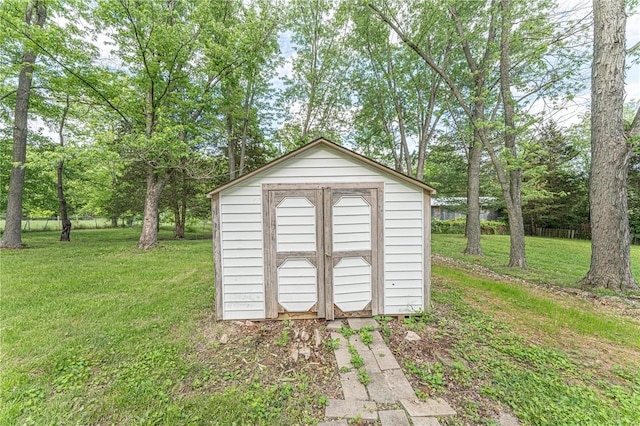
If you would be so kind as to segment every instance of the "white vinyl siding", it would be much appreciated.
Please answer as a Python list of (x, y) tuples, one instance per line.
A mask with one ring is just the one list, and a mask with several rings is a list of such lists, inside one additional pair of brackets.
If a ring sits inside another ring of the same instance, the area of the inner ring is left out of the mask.
[(316, 251), (316, 234), (315, 230), (316, 224), (315, 211), (315, 207), (310, 201), (303, 197), (285, 197), (276, 207), (276, 242), (278, 251)]
[(366, 250), (371, 250), (371, 207), (362, 196), (343, 196), (334, 204), (333, 209), (332, 228), (333, 226), (333, 251)]
[(424, 267), (423, 262), (423, 197), (422, 190), (411, 187), (404, 183), (394, 183), (385, 184), (385, 212), (384, 231), (385, 269), (384, 273), (385, 285), (384, 310), (386, 314), (396, 314), (411, 313), (423, 308)]
[(361, 257), (342, 258), (333, 269), (334, 303), (344, 312), (363, 310), (371, 300), (371, 266)]
[(288, 259), (279, 266), (277, 271), (278, 289), (278, 301), (288, 312), (304, 312), (309, 310), (317, 301), (317, 272), (315, 266), (305, 259)]
[[(234, 268), (246, 266), (256, 273), (253, 267), (263, 264), (263, 239), (262, 184), (302, 184), (384, 182), (383, 244), (384, 254), (384, 313), (389, 314), (411, 313), (423, 308), (423, 237), (423, 190), (364, 163), (336, 151), (320, 147), (306, 151), (243, 182), (224, 190), (220, 193), (222, 278), (224, 313), (224, 319), (256, 319), (265, 317), (264, 294), (264, 271), (259, 275), (247, 275), (243, 281)], [(236, 302), (231, 292), (238, 292), (244, 285), (247, 291), (244, 300)], [(256, 291), (258, 285), (263, 287), (261, 291)]]

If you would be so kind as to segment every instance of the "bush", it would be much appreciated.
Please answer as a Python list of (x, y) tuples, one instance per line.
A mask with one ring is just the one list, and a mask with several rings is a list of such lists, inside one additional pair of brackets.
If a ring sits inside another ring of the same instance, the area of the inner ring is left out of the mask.
[[(458, 219), (442, 220), (433, 220), (431, 225), (433, 233), (444, 234), (465, 234), (466, 218), (456, 218)], [(500, 235), (506, 235), (509, 233), (509, 229), (506, 223), (499, 221), (480, 221), (481, 229), (481, 233), (491, 235), (497, 234)]]

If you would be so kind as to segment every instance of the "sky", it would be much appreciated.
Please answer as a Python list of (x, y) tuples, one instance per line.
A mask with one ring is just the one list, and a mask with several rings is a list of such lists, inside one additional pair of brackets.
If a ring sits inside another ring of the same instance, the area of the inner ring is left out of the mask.
[[(589, 108), (590, 102), (590, 87), (589, 83), (590, 75), (586, 75), (587, 81), (587, 86), (584, 91), (578, 94), (574, 102), (566, 106), (565, 110), (558, 113), (553, 117), (563, 126), (567, 126), (577, 123)], [(640, 64), (633, 64), (631, 58), (627, 56), (627, 64), (625, 92), (625, 103), (634, 100), (640, 100)], [(628, 50), (640, 41), (640, 10), (635, 13), (627, 17), (626, 30), (626, 46)], [(569, 7), (578, 3), (585, 4), (585, 1), (578, 2), (570, 1), (565, 7)], [(589, 11), (591, 7), (590, 2), (586, 2)], [(638, 50), (635, 57), (640, 57), (640, 50)]]

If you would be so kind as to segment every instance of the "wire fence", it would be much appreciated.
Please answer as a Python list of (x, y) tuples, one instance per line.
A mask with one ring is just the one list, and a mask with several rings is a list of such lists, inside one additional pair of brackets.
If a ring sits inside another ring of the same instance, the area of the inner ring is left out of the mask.
[[(23, 217), (21, 225), (23, 232), (58, 231), (62, 231), (62, 220), (58, 217)], [(114, 227), (111, 218), (87, 216), (74, 216), (69, 218), (72, 223), (72, 229), (101, 229)], [(204, 231), (211, 230), (211, 220), (193, 219), (188, 221), (186, 226), (187, 230), (196, 231)], [(117, 223), (117, 227), (129, 228), (142, 226), (142, 218), (129, 218), (127, 219), (120, 219)], [(5, 231), (6, 217), (0, 217), (0, 233)], [(175, 226), (173, 222), (161, 221), (160, 225), (162, 228)]]
[[(47, 231), (62, 231), (62, 220), (58, 217), (23, 217), (22, 222), (22, 229), (24, 232)], [(68, 218), (71, 220), (73, 229), (99, 229), (112, 227), (111, 219), (102, 217), (80, 216), (75, 216)], [(0, 232), (4, 232), (6, 221), (5, 217), (0, 217)]]

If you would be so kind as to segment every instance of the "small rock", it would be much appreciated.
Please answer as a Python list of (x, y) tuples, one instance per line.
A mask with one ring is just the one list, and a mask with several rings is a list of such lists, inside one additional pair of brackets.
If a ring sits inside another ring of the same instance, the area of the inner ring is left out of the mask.
[(302, 347), (301, 349), (300, 347), (299, 354), (301, 355), (306, 359), (304, 360), (309, 360), (309, 359), (311, 355), (311, 351), (309, 347)]
[(309, 340), (310, 336), (308, 332), (305, 330), (303, 330), (300, 335), (301, 340), (305, 342)]
[(322, 341), (322, 337), (319, 329), (315, 329), (314, 332), (314, 346), (317, 348), (321, 345)]
[(506, 412), (501, 412), (498, 418), (498, 422), (500, 426), (519, 426), (520, 422), (517, 418), (510, 414)]
[(435, 351), (435, 356), (440, 362), (441, 363), (446, 366), (451, 367), (453, 363), (453, 361), (448, 355)]
[(328, 331), (335, 331), (339, 329), (340, 329), (343, 324), (341, 320), (333, 320), (329, 322), (326, 327)]
[(412, 331), (407, 331), (407, 333), (405, 337), (405, 340), (410, 341), (417, 341), (421, 340), (420, 336), (416, 333)]
[(297, 349), (293, 349), (291, 352), (291, 356), (294, 362), (297, 362), (299, 357), (299, 351)]
[(244, 322), (240, 321), (234, 321), (234, 324), (241, 326), (244, 326), (245, 324)]
[(227, 334), (223, 334), (220, 338), (219, 340), (221, 344), (226, 344), (228, 341), (228, 336)]
[(300, 334), (300, 333), (299, 329), (295, 328), (297, 329), (294, 329), (294, 339), (298, 339), (298, 338)]
[(244, 324), (247, 326), (248, 326), (252, 327), (256, 325), (255, 322), (247, 320)]

